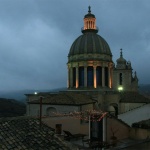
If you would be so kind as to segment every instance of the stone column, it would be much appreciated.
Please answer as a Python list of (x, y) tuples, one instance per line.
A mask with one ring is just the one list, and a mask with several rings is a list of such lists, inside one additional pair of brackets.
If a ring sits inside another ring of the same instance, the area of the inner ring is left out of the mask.
[(110, 66), (108, 66), (108, 87), (111, 88), (111, 77)]
[(77, 65), (76, 70), (76, 88), (80, 87), (79, 86), (79, 67)]
[(105, 69), (103, 65), (102, 68), (102, 87), (105, 87)]
[(85, 66), (84, 69), (84, 87), (87, 87), (87, 66)]
[(96, 73), (96, 66), (93, 66), (94, 70), (93, 74), (94, 72), (94, 88), (97, 88), (97, 84)]
[[(107, 138), (106, 132), (107, 130), (107, 125), (106, 120), (107, 122), (106, 117), (107, 116), (103, 117), (103, 141), (105, 142)], [(104, 150), (103, 148), (102, 150)]]
[(111, 63), (109, 67), (110, 67), (110, 88), (112, 88), (113, 84), (113, 67)]
[(112, 70), (113, 72), (112, 66), (109, 66), (109, 77), (110, 75), (109, 80), (109, 87), (112, 88), (113, 77), (113, 73)]
[(73, 68), (71, 66), (70, 71), (70, 78), (69, 83), (70, 81), (70, 87), (73, 87)]
[(68, 77), (67, 84), (67, 88), (70, 88), (70, 67), (68, 65)]

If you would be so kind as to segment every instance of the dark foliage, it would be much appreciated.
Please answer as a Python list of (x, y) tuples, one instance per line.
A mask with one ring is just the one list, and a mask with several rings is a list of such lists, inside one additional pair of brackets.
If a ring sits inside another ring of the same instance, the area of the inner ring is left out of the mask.
[(8, 117), (23, 116), (26, 112), (26, 105), (23, 103), (13, 99), (10, 99), (0, 98), (0, 117)]

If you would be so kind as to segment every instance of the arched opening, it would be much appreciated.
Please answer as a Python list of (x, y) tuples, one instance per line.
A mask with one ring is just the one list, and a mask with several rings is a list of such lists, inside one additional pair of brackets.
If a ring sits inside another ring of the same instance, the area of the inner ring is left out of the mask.
[(117, 117), (118, 115), (118, 104), (114, 103), (110, 104), (109, 107), (110, 111), (111, 109), (110, 114), (111, 114), (111, 111), (114, 111), (112, 114), (115, 114), (113, 115)]
[(111, 115), (115, 116), (115, 108), (112, 106), (108, 106), (108, 111)]
[(97, 86), (102, 86), (102, 67), (98, 66), (96, 69), (96, 78)]
[(119, 76), (119, 85), (122, 85), (122, 73), (120, 73)]
[(90, 66), (88, 67), (87, 68), (87, 86), (93, 86), (94, 84), (94, 79), (93, 72), (93, 68), (94, 67)]
[(54, 113), (58, 113), (57, 112), (56, 108), (52, 107), (48, 107), (46, 110), (47, 117), (48, 116), (54, 116), (56, 114)]
[(79, 86), (82, 87), (84, 86), (84, 67), (79, 67)]
[(105, 67), (105, 86), (108, 87), (108, 67)]

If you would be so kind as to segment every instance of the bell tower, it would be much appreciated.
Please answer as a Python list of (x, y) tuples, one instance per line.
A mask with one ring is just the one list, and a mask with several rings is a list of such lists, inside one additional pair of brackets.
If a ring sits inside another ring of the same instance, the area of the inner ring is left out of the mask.
[(134, 77), (132, 74), (132, 69), (133, 71), (131, 64), (131, 62), (130, 61), (126, 61), (123, 57), (123, 53), (121, 48), (120, 51), (120, 59), (119, 57), (116, 61), (117, 63), (115, 68), (114, 66), (113, 75), (113, 87), (115, 90), (124, 91), (137, 91), (138, 89), (138, 79), (136, 73), (136, 71)]

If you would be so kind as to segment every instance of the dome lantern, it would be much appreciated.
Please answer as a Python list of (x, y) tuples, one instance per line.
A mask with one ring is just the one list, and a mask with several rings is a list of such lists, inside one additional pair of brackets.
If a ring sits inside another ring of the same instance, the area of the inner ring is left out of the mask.
[(82, 33), (85, 33), (87, 30), (89, 32), (90, 31), (98, 33), (96, 32), (98, 32), (98, 28), (96, 26), (96, 20), (95, 15), (91, 13), (91, 8), (89, 5), (88, 10), (89, 8), (88, 12), (89, 13), (84, 16), (84, 27), (82, 29)]

